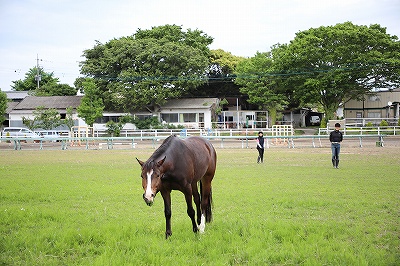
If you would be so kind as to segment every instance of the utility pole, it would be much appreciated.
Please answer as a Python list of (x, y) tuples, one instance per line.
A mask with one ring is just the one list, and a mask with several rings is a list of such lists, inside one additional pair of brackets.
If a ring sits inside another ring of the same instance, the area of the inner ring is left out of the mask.
[(35, 79), (37, 82), (37, 89), (41, 88), (40, 87), (41, 75), (40, 76), (39, 66), (39, 62), (38, 53), (37, 55), (37, 60), (36, 58), (37, 64), (37, 76), (36, 74)]

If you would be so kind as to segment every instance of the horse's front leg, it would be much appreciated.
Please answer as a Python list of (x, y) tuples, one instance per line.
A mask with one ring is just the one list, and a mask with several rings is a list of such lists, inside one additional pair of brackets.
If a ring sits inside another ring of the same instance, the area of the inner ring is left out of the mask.
[(197, 232), (198, 231), (198, 227), (196, 222), (195, 219), (195, 211), (193, 207), (192, 200), (192, 191), (190, 186), (190, 189), (186, 189), (186, 190), (184, 193), (187, 205), (187, 213), (191, 220), (193, 229), (193, 232)]
[(166, 239), (170, 236), (172, 235), (171, 226), (171, 214), (172, 216), (171, 207), (171, 194), (170, 196), (171, 191), (161, 191), (161, 194), (163, 198), (164, 202), (164, 211), (166, 222), (166, 231), (165, 233)]

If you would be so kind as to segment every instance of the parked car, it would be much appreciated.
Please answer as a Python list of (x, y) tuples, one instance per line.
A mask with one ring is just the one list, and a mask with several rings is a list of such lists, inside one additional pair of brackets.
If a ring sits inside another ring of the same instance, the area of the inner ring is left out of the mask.
[(59, 141), (60, 137), (62, 137), (59, 131), (55, 130), (48, 130), (46, 131), (38, 131), (34, 133), (36, 133), (40, 136), (46, 139), (49, 139), (54, 142)]
[(313, 125), (320, 125), (320, 117), (318, 116), (311, 116), (310, 119), (310, 124)]
[(7, 127), (3, 129), (2, 134), (3, 137), (23, 137), (34, 138), (38, 137), (38, 135), (32, 131), (26, 128), (18, 127)]

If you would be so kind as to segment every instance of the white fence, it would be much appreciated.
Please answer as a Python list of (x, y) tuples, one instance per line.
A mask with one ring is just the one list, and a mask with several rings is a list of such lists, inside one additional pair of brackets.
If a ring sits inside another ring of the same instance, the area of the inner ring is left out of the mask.
[[(17, 137), (0, 137), (1, 144), (0, 148), (12, 148), (19, 151), (23, 146), (29, 149), (60, 148), (64, 150), (69, 148), (73, 149), (77, 148), (92, 149), (112, 149), (116, 148), (133, 149), (140, 147), (153, 148), (157, 148), (168, 135), (160, 136), (116, 137), (82, 137), (78, 138), (72, 137), (61, 137), (57, 139), (42, 137), (35, 138)], [(322, 147), (322, 142), (329, 146), (329, 135), (312, 135), (290, 136), (277, 136), (265, 136), (265, 144), (266, 148), (277, 147), (282, 147), (293, 148), (297, 147), (297, 143), (311, 147)], [(203, 136), (212, 142), (215, 147), (224, 148), (228, 147), (239, 148), (251, 148), (255, 147), (255, 140), (258, 136), (250, 135), (245, 136)], [(384, 139), (399, 138), (398, 136), (389, 136), (383, 135), (369, 134), (367, 135), (345, 135), (343, 139), (356, 141), (358, 147), (363, 147), (363, 143), (367, 140), (375, 146), (384, 147)]]
[[(344, 134), (345, 135), (366, 135), (370, 134), (383, 135), (399, 135), (400, 133), (400, 126), (396, 126), (372, 127), (349, 127), (347, 126), (341, 130)], [(324, 128), (319, 128), (319, 130), (318, 134), (321, 135), (325, 135), (329, 134), (332, 129)]]

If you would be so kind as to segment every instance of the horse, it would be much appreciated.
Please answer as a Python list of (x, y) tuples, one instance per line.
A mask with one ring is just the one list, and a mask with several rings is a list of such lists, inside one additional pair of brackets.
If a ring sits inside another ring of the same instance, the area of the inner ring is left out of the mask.
[[(176, 190), (180, 191), (184, 194), (187, 206), (187, 213), (192, 222), (193, 232), (198, 232), (203, 233), (205, 229), (205, 223), (211, 222), (212, 218), (212, 188), (211, 183), (215, 173), (217, 156), (214, 148), (210, 142), (202, 137), (193, 136), (183, 139), (172, 135), (165, 139), (158, 149), (154, 152), (146, 162), (144, 162), (136, 158), (141, 167), (141, 171), (142, 185), (144, 190), (143, 199), (148, 206), (152, 206), (157, 193), (160, 192), (164, 201), (164, 211), (166, 223), (166, 228), (165, 235), (166, 239), (172, 235), (171, 226), (171, 191)], [(195, 203), (197, 212), (197, 223), (195, 220), (195, 210), (193, 209), (192, 198)], [(198, 183), (200, 187), (200, 194), (198, 188)]]

